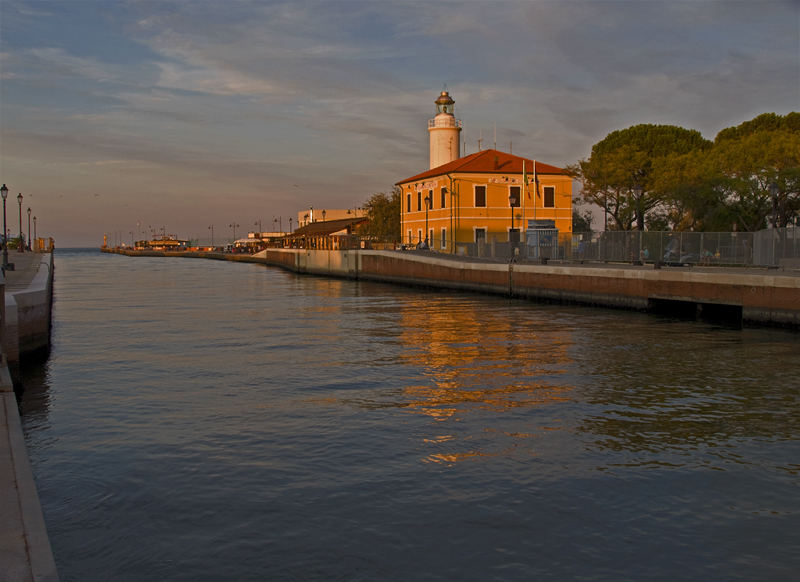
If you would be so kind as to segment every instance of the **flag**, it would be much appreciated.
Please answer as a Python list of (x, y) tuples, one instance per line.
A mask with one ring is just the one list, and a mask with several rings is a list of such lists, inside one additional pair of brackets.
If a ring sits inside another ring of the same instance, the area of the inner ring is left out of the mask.
[(539, 186), (539, 182), (537, 173), (536, 168), (536, 162), (537, 161), (533, 160), (533, 179), (535, 187), (535, 190), (537, 198), (541, 197), (540, 196), (538, 186)]
[(527, 193), (527, 196), (530, 200), (530, 194), (528, 188), (528, 183), (526, 171), (526, 163), (524, 159), (523, 160), (523, 170), (522, 175), (523, 187), (526, 193)]

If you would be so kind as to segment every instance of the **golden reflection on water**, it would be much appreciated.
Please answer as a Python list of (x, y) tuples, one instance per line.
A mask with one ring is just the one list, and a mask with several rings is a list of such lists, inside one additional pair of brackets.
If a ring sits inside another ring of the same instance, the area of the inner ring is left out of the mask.
[[(400, 337), (404, 348), (402, 358), (409, 364), (423, 367), (428, 383), (403, 387), (403, 406), (407, 412), (429, 416), (435, 423), (430, 430), (438, 430), (436, 425), (458, 423), (460, 430), (423, 436), (422, 443), (438, 450), (425, 454), (423, 461), (450, 465), (469, 459), (507, 455), (516, 449), (520, 441), (533, 438), (542, 431), (555, 427), (537, 427), (535, 433), (526, 426), (524, 430), (498, 430), (488, 425), (505, 425), (501, 415), (527, 408), (556, 405), (569, 400), (572, 386), (563, 383), (562, 375), (570, 362), (569, 349), (573, 342), (571, 329), (554, 329), (552, 323), (534, 311), (500, 308), (494, 313), (479, 302), (460, 301), (455, 305), (444, 305), (436, 299), (423, 298), (406, 303), (400, 314)], [(468, 418), (472, 421), (465, 435), (462, 421)], [(515, 428), (526, 421), (515, 418), (513, 424)]]

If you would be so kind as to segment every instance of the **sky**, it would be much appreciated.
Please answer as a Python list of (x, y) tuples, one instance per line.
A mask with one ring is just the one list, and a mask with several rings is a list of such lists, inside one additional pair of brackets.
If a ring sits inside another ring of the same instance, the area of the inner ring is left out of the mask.
[(445, 86), (455, 100), (456, 116), (463, 121), (464, 156), (489, 146), (561, 167), (589, 157), (592, 146), (613, 131), (641, 123), (668, 124), (698, 130), (707, 138), (766, 112), (800, 111), (800, 1), (734, 0), (385, 1), (139, 0), (1, 0), (0, 5), (0, 181), (8, 186), (7, 221), (11, 232), (19, 231), (17, 193), (23, 194), (23, 231), (27, 237), (27, 207), (37, 219), (37, 235), (54, 237), (57, 247), (99, 247), (105, 233), (112, 245), (157, 232), (208, 242), (213, 225), (217, 244), (249, 230), (270, 230), (279, 216), (283, 227), (303, 209), (360, 207), (373, 193), (390, 192), (394, 183), (429, 168), (427, 120), (435, 114), (434, 100)]

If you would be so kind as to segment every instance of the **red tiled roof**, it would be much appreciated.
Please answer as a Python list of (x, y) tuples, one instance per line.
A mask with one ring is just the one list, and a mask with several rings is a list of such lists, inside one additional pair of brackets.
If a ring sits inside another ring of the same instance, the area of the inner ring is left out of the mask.
[[(522, 174), (523, 159), (527, 174), (533, 176), (533, 160), (492, 149), (487, 149), (455, 160), (398, 182), (397, 185), (451, 173)], [(564, 169), (536, 161), (536, 174), (567, 174)]]
[(349, 218), (324, 221), (317, 221), (306, 225), (295, 230), (290, 236), (326, 236), (346, 229), (350, 230), (355, 226), (367, 220), (366, 216), (357, 218)]

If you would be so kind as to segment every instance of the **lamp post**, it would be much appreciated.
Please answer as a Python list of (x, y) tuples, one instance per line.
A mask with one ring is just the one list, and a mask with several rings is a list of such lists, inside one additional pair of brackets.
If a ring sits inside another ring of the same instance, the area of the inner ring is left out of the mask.
[(6, 222), (6, 201), (8, 193), (8, 189), (4, 183), (0, 189), (0, 195), (2, 195), (3, 205), (3, 226), (3, 253), (2, 268), (4, 272), (8, 267), (7, 231)]
[(35, 239), (37, 239), (37, 218), (34, 214), (33, 218), (34, 238)]
[(21, 193), (19, 193), (17, 198), (19, 207), (19, 233), (18, 248), (18, 252), (24, 252), (22, 241), (23, 234), (22, 233), (22, 203), (23, 197)]
[(772, 225), (773, 229), (777, 228), (777, 204), (778, 186), (776, 182), (772, 182), (769, 186), (769, 191), (771, 196), (772, 206)]
[(511, 216), (511, 227), (509, 232), (509, 236), (510, 250), (512, 255), (517, 242), (516, 232), (514, 228), (514, 209), (518, 203), (518, 199), (513, 190), (509, 195), (509, 200)]
[(289, 219), (290, 230), (289, 228), (290, 232), (292, 232), (292, 222), (293, 220), (291, 216)]
[(214, 246), (214, 227), (215, 226), (211, 225), (207, 228), (211, 231), (211, 243), (212, 249)]
[(234, 223), (229, 224), (229, 228), (230, 226), (233, 230), (233, 236), (234, 242), (235, 244), (236, 238), (236, 228), (240, 226), (240, 225), (234, 222)]
[(322, 218), (323, 222), (325, 222), (326, 214), (326, 210), (323, 209), (321, 213), (322, 214)]
[(27, 208), (28, 226), (28, 251), (32, 250), (31, 241), (31, 208), (29, 207)]
[(637, 182), (634, 186), (633, 191), (635, 199), (635, 216), (638, 230), (644, 230), (644, 223), (643, 216), (640, 223), (640, 213), (641, 199), (643, 191), (643, 187), (639, 184)]
[(429, 194), (424, 198), (426, 214), (425, 230), (425, 234), (424, 245), (426, 249), (429, 248), (429, 243), (428, 236), (429, 238), (428, 223), (428, 212), (431, 205), (432, 201), (430, 194)]

